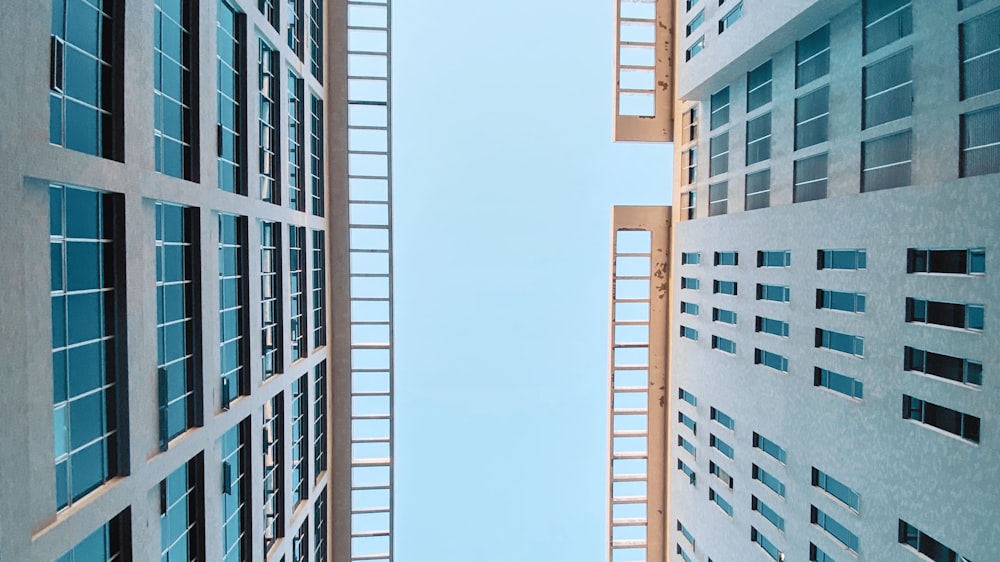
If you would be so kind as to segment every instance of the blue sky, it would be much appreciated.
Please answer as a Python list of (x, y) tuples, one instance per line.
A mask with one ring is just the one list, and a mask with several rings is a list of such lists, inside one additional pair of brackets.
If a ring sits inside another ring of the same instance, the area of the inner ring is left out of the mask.
[(609, 217), (611, 204), (669, 204), (670, 153), (667, 145), (612, 144), (610, 137), (614, 6), (612, 1), (526, 0), (486, 3), (451, 0), (394, 1), (394, 193), (396, 301), (396, 559), (400, 562), (596, 562), (605, 560), (604, 540)]

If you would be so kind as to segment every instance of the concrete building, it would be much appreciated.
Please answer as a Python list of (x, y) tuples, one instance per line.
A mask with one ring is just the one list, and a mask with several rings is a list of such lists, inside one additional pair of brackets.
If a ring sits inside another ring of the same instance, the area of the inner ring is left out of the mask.
[(0, 56), (5, 73), (0, 93), (1, 206), (0, 301), (6, 319), (0, 333), (0, 561), (263, 561), (392, 560), (392, 493), (391, 208), (389, 136), (389, 7), (388, 0), (32, 0), (8, 6), (0, 28), (9, 45)]
[[(664, 109), (673, 114), (673, 132), (656, 139), (674, 141), (672, 220), (655, 226), (670, 238), (666, 394), (663, 426), (652, 426), (654, 403), (649, 404), (648, 448), (665, 447), (666, 461), (643, 464), (649, 496), (663, 479), (663, 524), (649, 510), (628, 510), (611, 483), (609, 560), (816, 561), (1000, 560), (1000, 471), (1000, 385), (990, 351), (999, 345), (1000, 221), (994, 212), (1000, 197), (1000, 2), (919, 0), (711, 1), (641, 3), (673, 17), (669, 51), (653, 34), (618, 48), (654, 50), (653, 60), (675, 60), (670, 103), (622, 102), (618, 107), (653, 121), (652, 111)], [(622, 91), (621, 75), (654, 71), (639, 64), (619, 70), (618, 99), (642, 98), (641, 88)], [(621, 9), (619, 27), (643, 25)], [(640, 531), (615, 519), (644, 518)], [(639, 135), (619, 135), (618, 140), (650, 140)]]

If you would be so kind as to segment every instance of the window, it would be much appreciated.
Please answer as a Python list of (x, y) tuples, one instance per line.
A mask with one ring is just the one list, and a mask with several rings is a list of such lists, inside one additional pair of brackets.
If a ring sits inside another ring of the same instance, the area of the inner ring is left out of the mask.
[(713, 489), (709, 487), (709, 500), (717, 505), (724, 512), (732, 518), (733, 513), (733, 509), (731, 504), (723, 498)]
[(310, 58), (312, 75), (321, 83), (323, 82), (323, 66), (324, 60), (323, 55), (324, 43), (323, 28), (324, 24), (323, 15), (323, 0), (310, 0)]
[(849, 292), (842, 292), (829, 290), (817, 289), (816, 294), (816, 308), (834, 310), (857, 313), (864, 313), (866, 306), (866, 297), (864, 294)]
[(782, 554), (775, 545), (754, 527), (751, 526), (751, 541), (755, 543), (775, 561), (783, 560)]
[(811, 505), (811, 522), (826, 531), (846, 548), (856, 553), (859, 547), (858, 537), (837, 521), (816, 507)]
[(156, 171), (170, 176), (195, 181), (196, 150), (192, 143), (197, 137), (197, 112), (194, 106), (197, 88), (196, 70), (191, 66), (196, 59), (192, 50), (191, 30), (196, 29), (195, 14), (188, 2), (168, 2), (154, 0), (154, 146)]
[(773, 251), (757, 251), (757, 267), (790, 267), (790, 250), (775, 250)]
[(244, 51), (245, 47), (245, 16), (240, 13), (225, 0), (218, 0), (217, 7), (217, 133), (217, 167), (218, 187), (226, 192), (246, 194), (246, 178), (245, 173), (246, 151), (245, 142), (246, 120), (245, 91), (246, 71)]
[(698, 111), (697, 106), (692, 106), (682, 114), (682, 126), (684, 137), (681, 142), (693, 142), (697, 140), (698, 120)]
[(698, 332), (696, 329), (681, 325), (680, 328), (680, 337), (696, 341), (698, 340)]
[(696, 485), (696, 473), (687, 465), (682, 461), (679, 458), (677, 462), (678, 469), (684, 473), (688, 478), (691, 485), (694, 486)]
[(761, 450), (772, 457), (780, 463), (785, 464), (786, 460), (786, 453), (784, 449), (758, 433), (754, 432), (753, 435), (753, 447)]
[(983, 366), (982, 362), (946, 355), (907, 346), (904, 349), (904, 370), (912, 372), (918, 372), (966, 384), (981, 385)]
[(923, 400), (903, 394), (903, 407), (902, 418), (912, 420), (925, 424), (953, 434), (975, 443), (979, 443), (980, 433), (980, 418)]
[(249, 345), (246, 338), (248, 321), (246, 305), (248, 291), (245, 267), (247, 259), (247, 223), (245, 217), (220, 213), (218, 217), (219, 239), (219, 301), (221, 397), (222, 409), (228, 409), (230, 403), (239, 396), (249, 394), (249, 383), (247, 361)]
[(688, 529), (677, 519), (677, 529), (685, 538), (691, 545), (693, 549), (696, 547), (696, 543), (695, 539)]
[(278, 52), (260, 38), (258, 51), (259, 117), (258, 121), (259, 127), (259, 195), (262, 200), (275, 204), (280, 204), (279, 175), (280, 166), (277, 151), (279, 139), (278, 128), (278, 113), (279, 109), (278, 92), (278, 70), (280, 66)]
[(678, 435), (678, 445), (682, 448), (690, 453), (691, 455), (696, 456), (696, 447), (690, 442), (682, 437)]
[(816, 367), (814, 373), (814, 386), (827, 388), (833, 391), (852, 398), (863, 399), (863, 383), (857, 379), (829, 370)]
[(726, 309), (713, 308), (713, 321), (734, 325), (737, 323), (737, 313)]
[(766, 208), (770, 206), (770, 170), (766, 169), (745, 175), (745, 188), (746, 192), (745, 199), (745, 210), (750, 210)]
[(710, 144), (710, 152), (709, 175), (711, 177), (728, 172), (729, 136), (728, 131), (711, 139)]
[(913, 86), (911, 65), (912, 61), (912, 49), (907, 49), (868, 66), (863, 69), (862, 93), (863, 97), (863, 129), (912, 115), (913, 93)]
[(858, 493), (848, 486), (814, 467), (812, 469), (812, 485), (825, 491), (855, 511), (859, 511), (860, 507), (860, 498)]
[(292, 394), (291, 422), (292, 426), (292, 461), (291, 465), (292, 481), (292, 505), (294, 506), (308, 497), (308, 445), (309, 439), (308, 416), (308, 378), (306, 374), (292, 382), (291, 390)]
[(314, 368), (314, 400), (313, 404), (314, 414), (314, 432), (313, 449), (314, 473), (317, 477), (327, 469), (327, 417), (327, 391), (326, 362), (322, 361)]
[(191, 560), (203, 560), (202, 529), (203, 510), (202, 505), (203, 492), (201, 486), (202, 460), (199, 456), (178, 468), (159, 484), (160, 502), (161, 562), (187, 562)]
[(829, 87), (825, 86), (809, 93), (795, 100), (795, 150), (797, 150), (823, 142), (828, 141), (829, 101)]
[(985, 248), (957, 249), (924, 249), (908, 248), (907, 253), (907, 273), (933, 273), (967, 275), (985, 274)]
[(712, 348), (730, 354), (736, 354), (736, 343), (729, 339), (713, 335), (712, 338)]
[(700, 264), (700, 252), (684, 252), (681, 257), (681, 261), (682, 265), (695, 265)]
[(970, 305), (926, 300), (907, 297), (906, 302), (906, 322), (933, 324), (941, 326), (960, 328), (971, 330), (982, 330), (984, 326), (984, 307), (980, 305)]
[(699, 0), (686, 0), (686, 11), (689, 11), (697, 4)]
[(762, 468), (755, 464), (752, 464), (752, 479), (756, 480), (760, 482), (780, 497), (785, 498), (785, 485), (777, 478)]
[(755, 364), (762, 365), (783, 373), (788, 373), (788, 359), (782, 355), (758, 348), (755, 348)]
[(793, 203), (812, 201), (825, 198), (827, 190), (827, 167), (828, 155), (824, 153), (815, 156), (794, 161), (794, 168)]
[(738, 288), (736, 282), (732, 281), (714, 280), (713, 283), (713, 293), (718, 294), (722, 294), (736, 296)]
[(818, 250), (817, 255), (817, 270), (861, 270), (866, 269), (867, 259), (866, 250), (862, 249), (845, 249), (841, 250)]
[(308, 516), (306, 516), (293, 539), (292, 545), (291, 562), (307, 562), (309, 549), (308, 530), (309, 527)]
[(700, 282), (698, 278), (681, 277), (681, 289), (699, 290), (700, 286)]
[(122, 113), (121, 104), (123, 85), (121, 77), (122, 61), (122, 32), (123, 6), (117, 1), (92, 2), (87, 0), (53, 0), (52, 31), (50, 42), (49, 140), (52, 144), (88, 154), (121, 161)]
[(814, 544), (810, 542), (810, 556), (809, 560), (812, 562), (835, 562), (835, 560), (820, 549)]
[(820, 348), (825, 348), (861, 357), (864, 355), (864, 337), (852, 335), (834, 331), (817, 328), (815, 331), (815, 347)]
[(704, 49), (704, 35), (693, 42), (690, 47), (686, 51), (686, 61), (689, 61)]
[(765, 317), (757, 316), (755, 322), (755, 331), (761, 333), (765, 333), (782, 337), (788, 337), (789, 333), (789, 326), (788, 322)]
[(166, 451), (169, 441), (198, 424), (199, 383), (201, 379), (197, 372), (199, 364), (195, 359), (195, 343), (198, 339), (193, 311), (197, 310), (195, 272), (200, 270), (194, 258), (197, 252), (192, 243), (193, 234), (198, 228), (191, 209), (170, 204), (156, 203), (156, 267), (158, 375), (159, 395), (160, 449)]
[(130, 510), (127, 509), (100, 527), (75, 546), (58, 558), (55, 562), (128, 562), (132, 560), (130, 547), (131, 543)]
[(681, 544), (676, 544), (676, 548), (677, 554), (679, 554), (684, 561), (685, 562), (692, 562), (692, 560), (688, 554), (684, 550), (680, 545)]
[(735, 422), (732, 417), (714, 407), (710, 407), (710, 418), (714, 421), (726, 428), (732, 431), (735, 431)]
[(115, 365), (122, 365), (125, 341), (119, 339), (118, 322), (124, 315), (123, 293), (117, 290), (119, 278), (115, 268), (116, 254), (120, 251), (123, 209), (122, 197), (52, 184), (49, 190), (50, 202), (51, 313), (53, 381), (53, 426), (56, 508), (63, 509), (120, 473), (118, 413), (124, 413), (127, 399), (118, 383), (119, 373)]
[(769, 60), (747, 73), (747, 111), (748, 113), (772, 101), (772, 62)]
[(320, 230), (312, 230), (312, 245), (312, 304), (313, 320), (312, 324), (313, 336), (313, 347), (317, 348), (326, 344), (325, 291), (326, 284), (325, 275), (325, 232)]
[(724, 16), (718, 21), (718, 33), (721, 34), (725, 31), (730, 28), (739, 20), (742, 15), (742, 8), (743, 10), (742, 2), (740, 2)]
[(730, 92), (728, 86), (711, 95), (710, 102), (711, 109), (710, 128), (712, 130), (729, 123), (730, 98)]
[(910, 547), (934, 561), (945, 561), (968, 562), (968, 559), (958, 554), (954, 551), (903, 520), (899, 520), (898, 533), (898, 542)]
[(732, 490), (734, 485), (734, 481), (731, 475), (729, 474), (713, 461), (710, 461), (709, 465), (710, 473), (720, 480), (725, 486)]
[(775, 302), (790, 302), (790, 288), (787, 286), (760, 284), (756, 284), (756, 300), (763, 300)]
[(313, 558), (314, 562), (327, 562), (327, 549), (326, 545), (327, 539), (326, 488), (324, 488), (319, 494), (315, 503), (313, 519), (314, 523), (314, 554)]
[(693, 17), (686, 26), (686, 32), (685, 37), (689, 36), (703, 24), (705, 19), (705, 13), (702, 9), (698, 14)]
[(324, 160), (325, 156), (324, 117), (323, 100), (311, 94), (310, 162), (311, 183), (312, 191), (312, 215), (324, 217), (325, 211), (325, 183)]
[(249, 417), (230, 429), (220, 438), (222, 453), (223, 481), (222, 500), (222, 532), (223, 562), (242, 562), (249, 559), (250, 540), (249, 517), (246, 507), (250, 494), (251, 483), (247, 473), (250, 466), (248, 441), (249, 443)]
[(869, 192), (911, 185), (912, 144), (912, 133), (909, 129), (904, 131), (862, 143), (862, 167), (861, 192)]
[(289, 206), (293, 209), (300, 211), (305, 211), (304, 174), (304, 115), (303, 80), (290, 71), (288, 77), (288, 162), (289, 176), (288, 180), (289, 198)]
[[(683, 156), (683, 166), (686, 171), (683, 179), (685, 184), (691, 184), (697, 181), (697, 146), (692, 146), (684, 151)], [(694, 208), (694, 201), (692, 196), (690, 208)], [(693, 195), (695, 191), (689, 191), (687, 192)], [(694, 218), (693, 213), (687, 218)]]
[(1000, 106), (995, 106), (961, 115), (961, 138), (960, 177), (969, 177), (1000, 172)]
[(733, 459), (734, 454), (734, 450), (731, 445), (727, 443), (713, 434), (710, 434), (710, 447), (714, 448), (720, 451), (722, 454), (731, 459)]
[(863, 10), (863, 19), (864, 31), (863, 35), (864, 47), (864, 54), (874, 51), (912, 33), (912, 9), (910, 0), (865, 0)]
[(1000, 10), (994, 10), (983, 15), (962, 23), (959, 28), (961, 69), (961, 100), (1000, 89)]
[(263, 404), (263, 479), (264, 545), (265, 559), (267, 553), (280, 537), (284, 536), (283, 517), (283, 491), (284, 473), (282, 461), (283, 455), (282, 439), (283, 427), (282, 413), (283, 405), (283, 393), (278, 393)]
[(696, 422), (691, 418), (682, 412), (678, 412), (678, 422), (688, 427), (692, 432), (696, 434)]
[(728, 182), (724, 181), (709, 186), (709, 216), (715, 216), (727, 214), (728, 204), (727, 200), (728, 196)]
[(698, 405), (697, 404), (697, 400), (695, 396), (691, 393), (680, 387), (679, 392), (679, 399), (680, 399), (694, 406)]
[(691, 220), (696, 218), (696, 205), (697, 195), (696, 191), (692, 189), (682, 194), (682, 220)]
[(265, 379), (281, 371), (283, 367), (282, 356), (282, 337), (281, 330), (282, 324), (281, 301), (280, 234), (280, 223), (260, 221), (261, 263), (261, 282), (262, 362), (263, 368), (261, 376)]
[(699, 315), (699, 308), (698, 304), (694, 303), (686, 302), (682, 301), (680, 306), (680, 310), (682, 314)]
[(751, 497), (751, 509), (759, 513), (780, 531), (784, 531), (785, 525), (784, 519), (782, 517), (763, 501), (753, 494)]
[(771, 145), (771, 113), (769, 112), (748, 121), (746, 127), (746, 164), (751, 165), (766, 160), (770, 158)]
[(278, 8), (275, 4), (276, 0), (258, 0), (258, 8), (261, 14), (263, 14), (269, 23), (277, 30), (278, 26), (278, 22), (279, 12)]
[(826, 25), (810, 35), (796, 42), (796, 73), (795, 82), (796, 88), (803, 86), (829, 73), (830, 47), (830, 25)]
[(738, 252), (732, 251), (727, 251), (723, 252), (714, 252), (714, 266), (737, 266), (739, 256)]
[(983, 0), (958, 0), (958, 9), (961, 10), (971, 7), (977, 4)]
[(291, 347), (291, 360), (295, 361), (306, 356), (308, 352), (308, 346), (307, 339), (308, 329), (305, 312), (306, 308), (306, 251), (305, 228), (289, 225), (289, 268), (291, 319), (290, 325)]
[(287, 41), (288, 45), (299, 59), (303, 59), (303, 34), (304, 30), (303, 15), (303, 0), (288, 0), (288, 10)]

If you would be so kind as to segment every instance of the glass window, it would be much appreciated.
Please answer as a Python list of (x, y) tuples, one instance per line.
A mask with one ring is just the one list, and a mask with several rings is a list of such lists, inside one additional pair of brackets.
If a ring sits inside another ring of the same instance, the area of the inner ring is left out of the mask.
[[(259, 135), (259, 194), (261, 200), (280, 205), (278, 146), (278, 91), (278, 72), (280, 65), (278, 52), (260, 38), (258, 53), (258, 81), (259, 113), (258, 117)], [(262, 4), (268, 0), (261, 0)]]
[(835, 562), (835, 560), (820, 549), (814, 544), (810, 542), (810, 562)]
[(828, 161), (827, 154), (823, 153), (815, 156), (794, 161), (794, 168), (793, 202), (797, 203), (811, 201), (826, 198), (827, 186), (827, 165)]
[(936, 404), (909, 396), (903, 395), (903, 419), (909, 419), (929, 425), (964, 438), (975, 443), (979, 443), (980, 433), (980, 418), (973, 416)]
[(196, 181), (195, 164), (197, 157), (193, 142), (196, 137), (197, 123), (195, 105), (196, 99), (192, 76), (197, 70), (194, 66), (196, 59), (192, 50), (191, 30), (196, 29), (196, 10), (191, 9), (192, 3), (154, 0), (154, 146), (156, 171), (174, 177)]
[(118, 249), (114, 226), (121, 218), (120, 196), (51, 184), (49, 191), (50, 201), (50, 225), (53, 409), (53, 425), (56, 508), (64, 509), (119, 473), (117, 452), (119, 439), (118, 422), (119, 404), (124, 405), (126, 399), (117, 383), (118, 373), (115, 367), (121, 357), (114, 319), (120, 317), (114, 256)]
[(859, 541), (857, 536), (836, 520), (814, 506), (811, 506), (811, 522), (826, 531), (846, 548), (856, 553), (859, 547)]
[(693, 189), (682, 194), (682, 215), (681, 213), (682, 220), (691, 220), (696, 218), (697, 196), (697, 191)]
[(909, 129), (901, 132), (862, 143), (862, 179), (861, 192), (868, 192), (910, 185), (911, 181), (912, 147), (912, 133)]
[(696, 542), (693, 536), (687, 528), (677, 519), (677, 529), (685, 538), (691, 545), (694, 549)]
[(699, 290), (700, 286), (700, 280), (696, 278), (682, 277), (681, 280), (681, 288), (684, 289), (695, 290)]
[(111, 520), (100, 527), (56, 560), (56, 562), (120, 562), (131, 560), (130, 511), (126, 509)]
[(860, 497), (858, 493), (848, 486), (814, 467), (812, 469), (812, 485), (825, 491), (855, 511), (859, 511), (860, 507)]
[(728, 515), (732, 518), (733, 510), (732, 505), (711, 488), (709, 488), (709, 500), (714, 503)]
[(829, 73), (830, 47), (830, 28), (828, 24), (808, 36), (796, 42), (796, 88), (803, 86)]
[(867, 257), (865, 249), (845, 249), (843, 250), (818, 250), (817, 270), (861, 270), (866, 269)]
[(113, 111), (115, 101), (121, 97), (120, 69), (113, 68), (113, 61), (122, 56), (119, 30), (121, 9), (117, 1), (92, 2), (85, 0), (53, 0), (49, 98), (50, 116), (49, 137), (50, 143), (80, 152), (111, 159), (122, 160), (120, 150), (116, 149), (121, 123), (121, 115)]
[(681, 141), (685, 143), (697, 141), (698, 117), (698, 111), (697, 106), (692, 106), (682, 113), (682, 129), (684, 132), (684, 137)]
[(765, 317), (757, 316), (755, 324), (756, 332), (765, 333), (787, 338), (789, 334), (789, 324), (787, 322)]
[(680, 310), (682, 314), (699, 315), (699, 308), (698, 304), (682, 301), (680, 305)]
[(745, 210), (750, 210), (766, 208), (770, 206), (770, 169), (765, 169), (760, 171), (752, 173), (746, 175), (745, 180), (746, 184), (745, 205)]
[(265, 379), (281, 371), (283, 367), (282, 358), (282, 336), (280, 246), (280, 224), (260, 220), (261, 267), (262, 351), (262, 377)]
[(303, 80), (290, 71), (288, 77), (288, 130), (289, 206), (296, 210), (305, 211), (304, 176), (304, 154), (303, 150), (304, 138), (304, 113)]
[(709, 465), (710, 473), (718, 479), (731, 490), (733, 489), (734, 481), (731, 475), (713, 461), (710, 461)]
[(995, 106), (961, 115), (961, 136), (960, 177), (967, 177), (1000, 172), (1000, 106)]
[(266, 20), (277, 30), (278, 24), (279, 11), (276, 5), (276, 0), (258, 0), (258, 8), (260, 13), (264, 15)]
[(704, 46), (704, 35), (693, 42), (690, 47), (686, 51), (686, 61), (689, 61), (695, 57), (699, 53), (703, 50)]
[(864, 355), (864, 338), (857, 336), (834, 331), (817, 328), (815, 332), (815, 347), (820, 348), (824, 348), (849, 354), (861, 357)]
[(312, 315), (313, 347), (317, 348), (326, 344), (326, 321), (325, 314), (326, 294), (325, 290), (326, 284), (325, 273), (326, 269), (325, 254), (325, 232), (320, 230), (312, 230), (312, 288)]
[(697, 435), (696, 428), (696, 422), (691, 418), (682, 412), (678, 412), (678, 422), (686, 426), (693, 432)]
[(696, 473), (687, 465), (682, 461), (678, 458), (677, 464), (678, 470), (682, 471), (689, 479), (690, 484), (695, 487), (696, 483)]
[(769, 60), (747, 73), (747, 111), (748, 113), (772, 101), (772, 62)]
[(863, 9), (864, 41), (864, 54), (874, 51), (912, 33), (912, 9), (910, 0), (865, 0)]
[(323, 15), (323, 0), (310, 0), (310, 55), (311, 71), (314, 77), (321, 83), (323, 82), (323, 66), (324, 62), (323, 55), (324, 44), (323, 29), (324, 24)]
[(198, 416), (198, 362), (195, 358), (195, 292), (194, 273), (198, 268), (194, 258), (198, 250), (192, 245), (193, 233), (197, 228), (193, 214), (189, 208), (163, 203), (156, 203), (156, 263), (157, 323), (160, 435), (160, 449), (166, 451), (169, 441), (196, 425)]
[(284, 476), (282, 433), (284, 428), (282, 412), (283, 406), (283, 394), (279, 393), (266, 401), (263, 407), (263, 476), (264, 500), (263, 504), (264, 520), (264, 550), (265, 556), (280, 537), (284, 536), (283, 518)]
[(790, 288), (785, 286), (761, 284), (757, 284), (756, 289), (756, 299), (777, 302), (790, 302)]
[(866, 295), (859, 293), (834, 291), (830, 290), (817, 289), (817, 295), (816, 308), (859, 313), (864, 313), (866, 306)]
[(734, 325), (737, 323), (737, 313), (734, 311), (717, 308), (713, 308), (713, 321)]
[(161, 562), (185, 562), (202, 559), (203, 546), (201, 542), (201, 532), (198, 526), (202, 508), (199, 503), (201, 480), (200, 482), (201, 458), (197, 457), (177, 469), (160, 483), (161, 514), (160, 519), (161, 543)]
[(705, 19), (705, 14), (703, 9), (698, 14), (693, 17), (686, 26), (686, 32), (685, 36), (689, 36), (703, 24)]
[(729, 88), (725, 87), (711, 96), (710, 102), (711, 108), (710, 129), (713, 130), (729, 122), (730, 96)]
[(762, 365), (783, 373), (788, 373), (788, 359), (782, 355), (758, 348), (755, 348), (755, 364)]
[(752, 479), (756, 480), (760, 482), (780, 497), (785, 498), (785, 485), (777, 478), (762, 468), (755, 464), (752, 464)]
[(305, 228), (289, 225), (289, 271), (290, 293), (290, 312), (291, 360), (295, 361), (307, 355), (308, 351), (307, 337), (308, 331), (306, 316), (306, 267)]
[(728, 182), (724, 181), (709, 186), (709, 216), (715, 216), (727, 214), (728, 204)]
[(718, 21), (718, 33), (721, 34), (725, 31), (730, 28), (741, 18), (743, 6), (741, 1), (724, 16)]
[(751, 504), (752, 510), (759, 513), (779, 530), (784, 531), (785, 522), (783, 517), (782, 517), (772, 508), (756, 496), (752, 494), (752, 500)]
[(251, 485), (246, 473), (250, 465), (248, 454), (249, 430), (249, 419), (246, 419), (224, 433), (220, 440), (222, 455), (223, 479), (222, 502), (222, 530), (223, 562), (243, 562), (249, 559), (249, 516), (246, 507)]
[(747, 122), (746, 129), (746, 164), (751, 165), (766, 160), (770, 158), (771, 144), (771, 113), (768, 112)]
[(786, 459), (786, 453), (784, 449), (765, 437), (755, 432), (753, 434), (753, 447), (761, 450), (769, 455), (779, 462), (785, 465)]
[(906, 302), (906, 322), (933, 324), (941, 326), (960, 328), (971, 330), (982, 330), (984, 326), (984, 307), (980, 305), (972, 305), (916, 299), (907, 297)]
[(1000, 10), (994, 10), (990, 12), (962, 23), (959, 30), (960, 40), (961, 78), (961, 100), (1000, 89)]
[(710, 407), (710, 418), (729, 430), (735, 431), (735, 422), (732, 417), (714, 407)]
[(713, 294), (723, 294), (732, 296), (736, 296), (738, 292), (737, 282), (732, 281), (713, 280)]
[(709, 175), (711, 177), (728, 172), (729, 136), (728, 132), (719, 135), (711, 139), (710, 144), (710, 152)]
[(687, 402), (693, 406), (697, 406), (697, 399), (694, 395), (682, 388), (679, 388), (679, 399), (683, 400), (683, 401)]
[(327, 469), (327, 398), (327, 391), (326, 362), (322, 361), (314, 368), (314, 399), (313, 403), (314, 413), (313, 449), (314, 473), (317, 477)]
[(691, 184), (697, 181), (697, 146), (692, 146), (683, 152), (684, 167), (686, 171), (683, 178), (685, 184)]
[(907, 49), (863, 68), (862, 94), (863, 98), (863, 129), (912, 115), (913, 98), (914, 94), (912, 75), (912, 49)]
[(303, 11), (303, 0), (288, 0), (287, 42), (289, 46), (299, 59), (303, 59), (303, 36), (304, 32)]
[(698, 340), (698, 330), (682, 325), (680, 328), (680, 337), (696, 341)]
[(311, 94), (310, 156), (312, 197), (312, 214), (316, 216), (325, 216), (325, 180), (324, 163), (325, 149), (323, 100)]
[(246, 109), (244, 98), (246, 71), (244, 59), (245, 39), (245, 15), (239, 12), (225, 0), (218, 0), (217, 15), (217, 152), (218, 188), (228, 192), (245, 194), (245, 129)]
[(292, 506), (308, 498), (308, 445), (309, 441), (308, 410), (309, 405), (307, 388), (308, 384), (307, 375), (304, 375), (293, 381), (291, 389), (292, 395), (291, 421), (292, 425), (292, 462), (291, 466), (292, 478)]
[(823, 387), (852, 398), (863, 399), (863, 383), (857, 379), (829, 370), (816, 367), (814, 371), (814, 386)]
[(717, 349), (725, 353), (734, 354), (736, 353), (736, 343), (729, 339), (713, 335), (712, 338), (712, 348)]
[(985, 248), (957, 249), (926, 249), (908, 248), (907, 253), (907, 273), (932, 273), (966, 275), (985, 274)]
[(771, 251), (757, 251), (757, 267), (790, 267), (790, 250), (773, 250)]
[(682, 448), (690, 453), (691, 455), (696, 456), (696, 448), (694, 444), (680, 436), (678, 436), (678, 445)]
[(710, 434), (710, 446), (720, 451), (724, 455), (729, 458), (732, 459), (734, 455), (734, 451), (732, 446), (726, 442), (719, 438), (713, 434)]
[(249, 345), (246, 338), (246, 328), (248, 321), (246, 305), (247, 283), (245, 272), (247, 257), (246, 233), (247, 223), (245, 217), (225, 214), (219, 214), (219, 236), (220, 360), (222, 408), (227, 409), (230, 403), (239, 396), (249, 394), (249, 380), (246, 366)]
[(686, 552), (680, 545), (681, 544), (676, 544), (676, 550), (677, 552), (685, 562), (692, 562), (692, 560), (688, 554)]
[(327, 512), (326, 489), (324, 488), (317, 497), (314, 507), (314, 513), (313, 517), (314, 525), (314, 554), (313, 558), (314, 562), (327, 562)]
[(918, 372), (958, 382), (975, 385), (982, 385), (983, 362), (975, 360), (971, 360), (933, 352), (907, 346), (904, 350), (904, 369), (913, 372)]
[(924, 555), (929, 559), (935, 561), (941, 560), (945, 561), (968, 562), (968, 559), (958, 554), (954, 551), (903, 520), (899, 520), (898, 542), (908, 546), (920, 553)]
[(829, 86), (824, 86), (809, 93), (795, 100), (795, 150), (797, 150), (823, 142), (828, 141), (829, 101)]
[[(751, 527), (751, 541), (757, 544), (771, 558), (776, 561), (783, 559), (779, 550), (771, 541), (754, 527)], [(758, 503), (754, 502), (754, 506), (756, 507)], [(772, 510), (770, 513), (774, 513)]]
[(682, 254), (681, 261), (682, 265), (695, 265), (700, 264), (700, 252), (684, 252)]

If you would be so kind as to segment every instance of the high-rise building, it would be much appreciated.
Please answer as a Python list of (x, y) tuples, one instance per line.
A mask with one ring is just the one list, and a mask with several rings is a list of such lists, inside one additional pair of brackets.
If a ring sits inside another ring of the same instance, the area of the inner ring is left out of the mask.
[(391, 561), (392, 460), (391, 239), (389, 124), (389, 0), (33, 0), (8, 6), (0, 28), (8, 43), (0, 104), (1, 204), (0, 301), (5, 318), (0, 356), (0, 561)]
[[(829, 0), (770, 2), (751, 0), (667, 2), (620, 4), (620, 55), (617, 111), (644, 124), (673, 115), (670, 134), (616, 130), (618, 140), (673, 140), (674, 156), (672, 220), (641, 228), (669, 241), (667, 310), (659, 319), (649, 310), (647, 370), (621, 370), (619, 341), (613, 340), (612, 381), (612, 415), (609, 560), (816, 561), (1000, 560), (1000, 489), (995, 482), (1000, 461), (1000, 385), (990, 350), (1000, 345), (997, 298), (1000, 293), (1000, 222), (994, 209), (1000, 202), (1000, 2), (993, 0)], [(654, 346), (665, 345), (668, 365), (662, 390), (654, 376)], [(646, 404), (629, 406), (629, 387), (648, 387)], [(656, 83), (654, 62), (674, 61), (666, 82)], [(653, 341), (653, 322), (666, 322), (666, 340)], [(653, 295), (660, 281), (647, 270), (645, 291)], [(620, 267), (616, 256), (613, 298), (620, 300)], [(619, 385), (619, 379), (637, 373), (647, 378)], [(643, 439), (624, 440), (643, 424)], [(612, 322), (630, 321), (613, 308)], [(660, 90), (673, 93), (667, 101), (654, 98)], [(662, 460), (652, 457), (656, 447), (666, 448)]]

